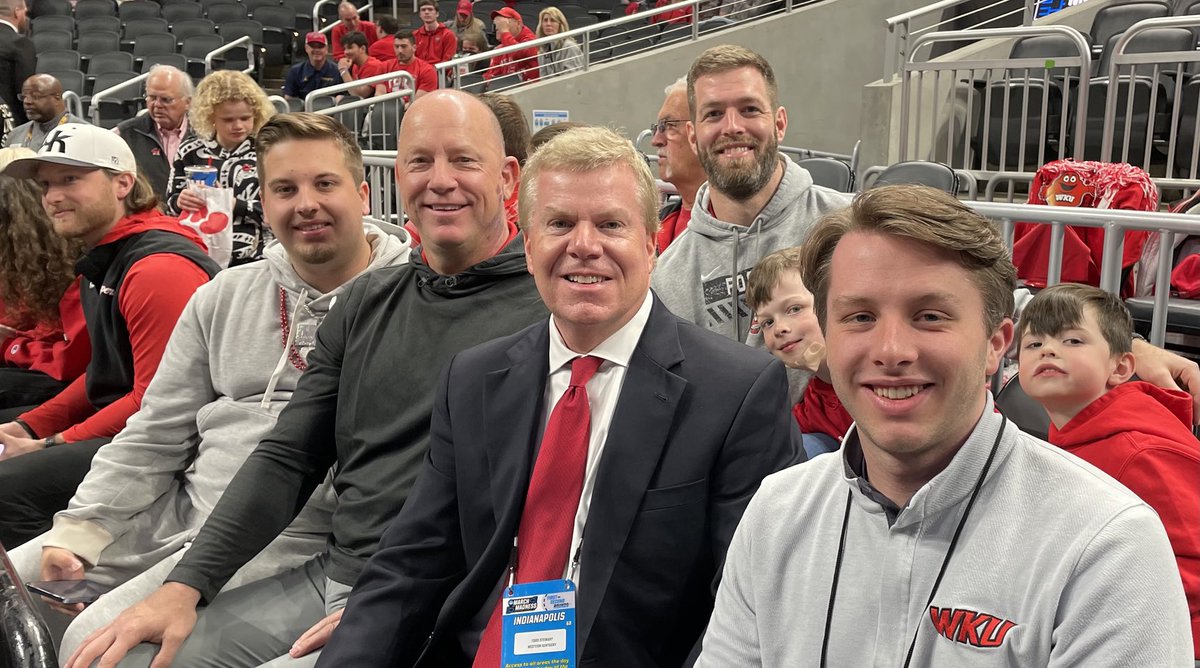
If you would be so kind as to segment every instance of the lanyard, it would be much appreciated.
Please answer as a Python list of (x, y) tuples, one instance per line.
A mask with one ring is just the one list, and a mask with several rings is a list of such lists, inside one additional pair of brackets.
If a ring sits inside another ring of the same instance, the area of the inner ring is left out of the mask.
[[(519, 559), (518, 554), (518, 537), (514, 535), (513, 540), (513, 546), (510, 553), (510, 557), (508, 565), (508, 574), (507, 591), (511, 595), (513, 586), (516, 582), (516, 573)], [(583, 539), (583, 533), (581, 532), (580, 540), (574, 552), (570, 562), (570, 567), (566, 579), (573, 581), (578, 570), (580, 563)]]
[[(928, 608), (935, 596), (957, 546), (957, 542), (993, 462), (1008, 419), (1002, 415), (1002, 422), (983, 468), (975, 484), (963, 514), (956, 528), (924, 608)], [(831, 623), (845, 547), (852, 500), (852, 491), (848, 490), (835, 567), (828, 604), (819, 665), (824, 668), (826, 663)], [(907, 668), (910, 664), (921, 625), (919, 617), (903, 666)]]

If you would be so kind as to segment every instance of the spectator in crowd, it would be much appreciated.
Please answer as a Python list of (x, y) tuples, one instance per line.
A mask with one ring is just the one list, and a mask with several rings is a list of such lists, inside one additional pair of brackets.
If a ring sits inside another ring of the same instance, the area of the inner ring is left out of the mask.
[(13, 117), (12, 110), (4, 100), (0, 98), (0, 147), (7, 146), (8, 141), (8, 137), (15, 125)]
[(395, 58), (394, 47), (394, 39), (399, 32), (400, 26), (396, 18), (389, 15), (379, 15), (376, 22), (380, 37), (368, 47), (368, 54), (389, 66)]
[[(0, 256), (6, 259), (0, 263), (0, 409), (37, 405), (53, 397), (84, 372), (90, 356), (90, 344), (80, 303), (80, 288), (73, 265), (83, 252), (81, 242), (57, 234), (41, 203), (41, 192), (33, 181), (0, 174)], [(0, 150), (0, 171), (15, 159), (35, 155), (30, 149), (11, 147)]]
[[(484, 76), (489, 81), (505, 77), (519, 77), (520, 81), (532, 81), (538, 79), (538, 47), (530, 47), (515, 52), (493, 57)], [(511, 46), (536, 39), (534, 33), (524, 26), (522, 16), (512, 7), (504, 7), (492, 13), (491, 17), (501, 48)], [(507, 81), (504, 83), (516, 83)]]
[[(368, 52), (367, 40), (362, 33), (352, 32), (345, 35), (342, 39), (342, 44), (345, 54), (338, 63), (338, 71), (343, 82), (348, 83), (365, 79), (383, 74), (388, 71), (387, 66), (375, 58), (370, 56)], [(375, 92), (375, 84), (363, 84), (350, 89), (351, 94), (364, 98), (371, 97)]]
[(336, 63), (330, 59), (326, 35), (316, 31), (307, 33), (305, 44), (306, 59), (293, 65), (288, 71), (282, 91), (285, 97), (303, 100), (313, 91), (340, 83), (342, 79)]
[[(462, 53), (459, 55), (474, 55), (486, 52), (491, 48), (484, 33), (467, 33), (463, 38), (460, 44)], [(490, 61), (481, 59), (474, 62), (469, 65), (469, 71), (473, 72), (486, 71)], [(463, 70), (463, 66), (460, 65), (459, 70), (456, 75), (464, 74)]]
[(54, 128), (37, 155), (12, 161), (3, 173), (16, 178), (36, 178), (43, 188), (42, 202), (60, 236), (79, 240), (88, 250), (75, 266), (81, 277), (81, 300), (92, 350), (86, 372), (53, 398), (31, 410), (0, 411), (0, 526), (0, 540), (8, 549), (48, 530), (53, 513), (64, 508), (86, 473), (95, 452), (123, 428), (130, 415), (137, 411), (180, 312), (194, 291), (219, 270), (206, 255), (195, 233), (157, 210), (157, 199), (145, 178), (138, 175), (135, 158), (125, 141), (110, 131), (86, 124), (67, 124)]
[[(498, 120), (503, 134), (505, 155), (516, 159), (519, 168), (523, 169), (530, 151), (530, 131), (524, 112), (515, 100), (510, 96), (498, 93), (483, 93), (478, 96), (492, 111)], [(514, 188), (513, 193), (505, 200), (505, 209), (508, 223), (519, 227), (518, 212), (519, 189)]]
[[(345, 615), (319, 666), (411, 665), (419, 654), (435, 665), (497, 666), (501, 657), (501, 582), (530, 583), (563, 578), (578, 582), (578, 629), (573, 660), (605, 666), (684, 666), (703, 633), (727, 545), (743, 509), (764, 476), (794, 463), (796, 429), (786, 411), (786, 378), (780, 363), (672, 316), (649, 291), (657, 216), (657, 188), (646, 162), (628, 140), (605, 128), (568, 130), (531, 157), (520, 186), (526, 255), (551, 319), (457, 355), (438, 386), (429, 456), (413, 493), (357, 582)], [(565, 279), (603, 275), (605, 285)]]
[(1041, 290), (1021, 312), (1018, 341), (1021, 388), (1045, 408), (1051, 420), (1048, 441), (1105, 471), (1152, 507), (1164, 524), (1176, 558), (1190, 612), (1194, 656), (1200, 660), (1200, 445), (1192, 431), (1191, 401), (1188, 394), (1129, 379), (1135, 371), (1132, 350), (1133, 323), (1123, 302), (1115, 295), (1091, 286), (1063, 283)]
[(120, 123), (115, 129), (129, 145), (137, 161), (139, 171), (147, 178), (159, 199), (166, 200), (173, 165), (178, 155), (180, 146), (194, 134), (187, 121), (187, 117), (194, 91), (191, 77), (174, 66), (160, 64), (154, 66), (146, 83), (145, 99), (147, 112)]
[(438, 21), (438, 6), (436, 0), (420, 0), (418, 7), (418, 15), (423, 24), (413, 32), (416, 44), (416, 56), (433, 65), (452, 60), (457, 50), (457, 37), (454, 32)]
[[(421, 96), (438, 88), (437, 74), (433, 66), (415, 56), (414, 38), (409, 33), (395, 36), (394, 47), (394, 57), (388, 72), (405, 72), (413, 76), (415, 89), (413, 99)], [(398, 90), (398, 79), (376, 85), (375, 94), (377, 95)], [(412, 99), (406, 99), (406, 105), (411, 103)]]
[(544, 127), (532, 135), (529, 144), (529, 149), (530, 155), (538, 150), (537, 149), (562, 133), (575, 128), (588, 127), (588, 124), (570, 121), (564, 121)]
[(333, 47), (332, 55), (335, 61), (340, 61), (344, 56), (344, 48), (342, 40), (345, 35), (354, 32), (361, 32), (366, 39), (368, 47), (378, 39), (378, 32), (377, 27), (373, 22), (364, 20), (360, 16), (359, 9), (354, 3), (344, 0), (338, 4), (338, 12), (339, 20), (332, 30), (330, 36)]
[[(282, 655), (304, 656), (324, 644), (361, 569), (405, 501), (427, 451), (436, 382), (441, 369), (460, 351), (544, 319), (546, 311), (527, 270), (521, 240), (503, 218), (502, 203), (516, 183), (516, 160), (504, 157), (499, 128), (486, 106), (461, 91), (438, 90), (415, 101), (401, 123), (396, 183), (405, 208), (423, 234), (423, 242), (406, 265), (375, 270), (351, 285), (325, 319), (303, 375), (271, 434), (250, 454), (192, 544), (160, 589), (127, 611), (72, 656), (67, 664), (82, 668), (111, 648), (104, 660), (115, 661), (139, 641), (163, 642), (156, 666), (203, 656), (220, 665), (224, 655), (237, 653), (236, 665), (255, 665)], [(333, 483), (338, 492), (327, 550), (303, 567), (215, 596), (227, 579), (290, 522), (304, 501), (334, 464)], [(146, 665), (157, 648), (149, 644), (136, 649), (130, 665)], [(201, 599), (208, 604), (197, 617), (191, 611)], [(379, 396), (390, 396), (388, 408), (381, 411)]]
[(37, 151), (53, 128), (68, 123), (87, 123), (87, 121), (67, 112), (63, 97), (62, 83), (50, 74), (36, 74), (26, 79), (22, 86), (20, 97), (22, 107), (29, 121), (14, 128), (8, 135), (8, 145), (24, 147)]
[(691, 218), (691, 211), (698, 189), (707, 179), (694, 148), (688, 137), (687, 124), (690, 117), (688, 102), (686, 77), (682, 77), (665, 89), (666, 98), (651, 129), (651, 143), (657, 150), (659, 177), (676, 188), (679, 198), (665, 205), (660, 212), (660, 228), (657, 239), (657, 245), (660, 255), (685, 230)]
[[(264, 261), (224, 271), (197, 292), (182, 313), (141, 409), (110, 444), (100, 451), (67, 509), (57, 515), (52, 530), (9, 554), (23, 580), (83, 578), (119, 587), (82, 611), (71, 624), (59, 651), (65, 659), (90, 632), (112, 620), (125, 606), (150, 594), (177, 562), (245, 458), (270, 430), (294, 391), (315, 343), (314, 334), (336, 299), (354, 278), (372, 269), (403, 264), (411, 253), (406, 238), (396, 238), (361, 220), (368, 204), (361, 154), (352, 133), (330, 116), (300, 113), (274, 116), (257, 134), (265, 216), (278, 241), (267, 248)], [(227, 588), (301, 564), (322, 549), (330, 529), (328, 514), (334, 501), (321, 488), (307, 508), (268, 549), (239, 571)]]
[(815, 313), (812, 294), (802, 282), (802, 252), (799, 246), (770, 253), (754, 267), (749, 276), (747, 291), (747, 304), (752, 309), (757, 328), (761, 331), (767, 350), (789, 368), (800, 369), (812, 374), (801, 400), (794, 405), (792, 411), (802, 433), (805, 452), (808, 458), (837, 450), (852, 421), (833, 388), (828, 366), (825, 362), (825, 342)]
[(22, 84), (36, 72), (36, 57), (34, 44), (24, 33), (27, 22), (27, 10), (25, 0), (0, 0), (0, 97), (7, 105), (13, 116), (14, 124), (22, 124), (28, 121), (20, 102), (19, 96)]
[(884, 186), (859, 195), (852, 206), (819, 223), (804, 245), (802, 282), (812, 290), (825, 337), (833, 383), (855, 421), (840, 450), (767, 478), (750, 504), (735, 534), (697, 666), (798, 665), (863, 666), (1192, 666), (1187, 607), (1167, 535), (1152, 509), (1112, 478), (1021, 431), (994, 410), (986, 385), (1012, 340), (1015, 272), (999, 229), (945, 192), (922, 186)]
[(196, 211), (206, 207), (205, 199), (190, 180), (187, 167), (208, 166), (217, 169), (216, 186), (233, 189), (234, 207), (232, 218), (233, 244), (231, 266), (259, 260), (270, 234), (263, 223), (254, 139), (257, 132), (276, 110), (260, 87), (247, 75), (239, 71), (222, 70), (211, 73), (201, 81), (189, 113), (190, 124), (196, 134), (180, 146), (175, 163), (167, 205), (173, 215)]
[[(686, 25), (692, 21), (693, 13), (693, 7), (689, 5), (666, 12), (662, 12), (648, 16), (647, 23), (652, 24), (661, 23), (667, 25)], [(680, 0), (657, 0), (654, 6), (655, 11), (678, 3)]]
[(706, 50), (694, 61), (686, 78), (690, 113), (689, 140), (695, 147), (708, 182), (698, 189), (688, 227), (693, 232), (671, 243), (652, 278), (655, 291), (673, 313), (737, 341), (747, 341), (751, 333), (751, 314), (745, 303), (745, 281), (750, 270), (765, 254), (802, 243), (813, 224), (823, 215), (849, 205), (848, 195), (813, 184), (810, 174), (777, 150), (787, 128), (787, 112), (778, 102), (778, 90), (773, 68), (762, 56), (738, 45), (720, 45)]
[[(538, 58), (541, 79), (582, 69), (583, 65), (583, 53), (573, 38), (566, 37), (540, 47)], [(564, 33), (570, 30), (567, 20), (562, 11), (555, 7), (549, 7), (540, 11), (536, 37), (540, 38)]]
[(460, 0), (458, 4), (454, 22), (448, 26), (455, 35), (462, 51), (463, 44), (468, 35), (474, 35), (485, 36), (485, 27), (483, 21), (474, 15), (472, 0)]

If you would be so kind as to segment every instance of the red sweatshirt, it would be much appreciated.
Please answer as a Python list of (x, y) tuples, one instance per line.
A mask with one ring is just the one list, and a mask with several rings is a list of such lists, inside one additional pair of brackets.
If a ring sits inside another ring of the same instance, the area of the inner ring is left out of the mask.
[(1162, 389), (1144, 382), (1129, 382), (1111, 390), (1087, 406), (1060, 430), (1051, 425), (1049, 435), (1050, 442), (1087, 461), (1121, 482), (1155, 510), (1164, 524), (1178, 563), (1190, 612), (1196, 657), (1200, 659), (1200, 444), (1191, 432), (1191, 397), (1184, 392)]
[(676, 238), (686, 229), (691, 217), (690, 208), (685, 209), (681, 207), (666, 216), (660, 223), (660, 229), (657, 234), (656, 241), (657, 250), (660, 255), (665, 251), (672, 241)]
[[(341, 59), (344, 55), (344, 49), (341, 43), (342, 38), (351, 31), (340, 20), (332, 30), (329, 41), (331, 53), (335, 62)], [(378, 40), (378, 36), (377, 27), (371, 21), (362, 20), (358, 29), (365, 36), (368, 43), (368, 52), (372, 44)]]
[[(59, 303), (59, 319), (52, 321), (14, 324), (6, 321), (1, 316), (0, 321), (18, 330), (15, 334), (3, 340), (0, 364), (41, 372), (57, 380), (69, 382), (80, 376), (85, 370), (90, 357), (90, 343), (80, 302), (79, 279), (77, 278), (65, 291)], [(0, 316), (5, 312), (4, 304), (0, 303)]]
[(439, 23), (434, 31), (429, 31), (423, 26), (413, 31), (415, 52), (415, 56), (433, 65), (453, 59), (457, 50), (457, 37), (452, 30)]
[(793, 408), (793, 414), (803, 433), (821, 433), (832, 437), (840, 443), (853, 421), (835, 393), (833, 386), (813, 375), (806, 387), (803, 397)]
[[(537, 58), (538, 52), (537, 46), (492, 58), (484, 76), (485, 80), (508, 75), (521, 71), (521, 81), (533, 81), (539, 78), (538, 62)], [(507, 31), (501, 32), (499, 36), (501, 47), (506, 47), (536, 39), (534, 33), (530, 31), (528, 27), (522, 26), (520, 34), (515, 37)]]
[[(62, 432), (64, 441), (69, 443), (88, 439), (113, 436), (123, 428), (128, 417), (138, 410), (143, 395), (157, 368), (169, 337), (182, 310), (197, 288), (209, 280), (207, 273), (190, 260), (178, 255), (162, 253), (148, 256), (134, 263), (125, 275), (118, 297), (118, 306), (129, 332), (134, 364), (134, 385), (131, 392), (98, 410), (89, 403), (86, 391), (86, 374), (80, 376), (58, 395), (35, 409), (20, 416), (40, 438)], [(151, 229), (167, 230), (189, 238), (203, 249), (203, 244), (194, 231), (179, 224), (177, 219), (151, 212), (125, 217), (96, 245), (103, 245)]]

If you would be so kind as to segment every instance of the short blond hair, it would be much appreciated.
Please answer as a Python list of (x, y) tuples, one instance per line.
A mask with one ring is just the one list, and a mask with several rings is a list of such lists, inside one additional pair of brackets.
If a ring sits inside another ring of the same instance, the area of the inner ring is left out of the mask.
[(990, 333), (1013, 314), (1016, 271), (1000, 232), (990, 221), (942, 190), (920, 185), (896, 185), (877, 187), (857, 195), (849, 207), (828, 215), (819, 222), (805, 242), (802, 255), (802, 281), (814, 296), (814, 307), (823, 331), (826, 323), (831, 262), (835, 248), (845, 235), (854, 232), (889, 235), (921, 242), (956, 255), (960, 265), (969, 272), (984, 301), (984, 323)]
[(228, 102), (246, 102), (250, 107), (254, 116), (253, 136), (276, 113), (276, 109), (264, 92), (249, 76), (242, 72), (233, 70), (219, 70), (208, 75), (199, 83), (189, 111), (189, 123), (198, 135), (212, 139), (215, 135), (214, 117), (217, 107)]
[(537, 204), (537, 179), (543, 171), (591, 172), (602, 168), (625, 165), (633, 172), (637, 188), (636, 194), (648, 233), (654, 235), (659, 228), (657, 183), (642, 155), (628, 139), (607, 128), (592, 126), (571, 128), (540, 147), (530, 158), (521, 175), (519, 198), (519, 217), (523, 227), (528, 226)]

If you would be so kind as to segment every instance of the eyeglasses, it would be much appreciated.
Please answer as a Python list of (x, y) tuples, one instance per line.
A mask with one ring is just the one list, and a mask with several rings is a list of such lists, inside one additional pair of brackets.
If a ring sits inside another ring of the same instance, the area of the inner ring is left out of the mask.
[(175, 102), (178, 98), (174, 97), (166, 96), (151, 95), (147, 94), (144, 99), (147, 104), (153, 103), (157, 103), (169, 106)]
[(651, 124), (650, 129), (652, 135), (656, 135), (660, 133), (666, 133), (669, 129), (673, 129), (676, 124), (687, 122), (687, 119), (664, 119)]
[(31, 100), (36, 101), (48, 98), (57, 97), (61, 97), (61, 94), (49, 93), (31, 93), (27, 94), (23, 93), (19, 93), (17, 96), (18, 101), (22, 102), (26, 100)]

